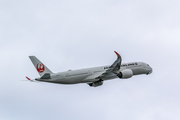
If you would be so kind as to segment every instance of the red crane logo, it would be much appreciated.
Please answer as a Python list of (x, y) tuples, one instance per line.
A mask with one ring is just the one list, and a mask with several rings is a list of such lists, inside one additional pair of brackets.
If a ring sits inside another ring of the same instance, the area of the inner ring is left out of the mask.
[(45, 68), (43, 64), (41, 62), (40, 64), (38, 63), (36, 67), (37, 71), (40, 73), (44, 72)]

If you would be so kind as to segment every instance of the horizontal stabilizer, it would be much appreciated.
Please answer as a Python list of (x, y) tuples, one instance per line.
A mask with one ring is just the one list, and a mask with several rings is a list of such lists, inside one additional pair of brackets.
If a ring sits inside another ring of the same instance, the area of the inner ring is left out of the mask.
[(51, 79), (50, 74), (51, 73), (46, 73), (39, 79)]
[(28, 77), (26, 75), (27, 80), (28, 80), (32, 82), (34, 81), (32, 80)]

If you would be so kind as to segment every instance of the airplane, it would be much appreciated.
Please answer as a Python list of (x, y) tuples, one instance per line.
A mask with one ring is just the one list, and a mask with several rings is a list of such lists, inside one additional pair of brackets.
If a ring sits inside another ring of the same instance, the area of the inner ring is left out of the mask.
[(33, 80), (27, 77), (26, 78), (31, 81), (36, 81), (53, 83), (64, 84), (69, 84), (86, 83), (90, 86), (93, 87), (97, 87), (103, 85), (103, 82), (107, 80), (118, 78), (123, 79), (131, 78), (132, 76), (137, 75), (145, 74), (147, 75), (152, 73), (152, 68), (147, 64), (143, 62), (134, 62), (121, 64), (122, 59), (120, 55), (115, 50), (114, 52), (116, 53), (117, 57), (116, 61), (111, 65), (102, 66), (98, 67), (89, 68), (74, 70), (69, 70), (64, 72), (54, 73), (49, 69), (38, 59), (34, 56), (29, 56), (29, 57), (40, 76), (40, 77), (37, 78)]

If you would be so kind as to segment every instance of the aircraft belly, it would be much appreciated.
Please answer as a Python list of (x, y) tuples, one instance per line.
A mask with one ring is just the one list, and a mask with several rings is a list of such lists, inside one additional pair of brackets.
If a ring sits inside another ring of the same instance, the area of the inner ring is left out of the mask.
[(62, 79), (57, 80), (58, 83), (65, 84), (71, 84), (82, 83), (83, 79), (87, 78), (85, 77), (87, 76), (79, 76), (75, 77), (66, 77), (66, 78), (62, 80)]

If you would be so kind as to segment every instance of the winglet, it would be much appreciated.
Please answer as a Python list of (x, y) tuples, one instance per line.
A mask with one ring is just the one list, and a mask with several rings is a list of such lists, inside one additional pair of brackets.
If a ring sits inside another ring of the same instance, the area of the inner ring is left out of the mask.
[(118, 53), (115, 51), (114, 51), (119, 59), (121, 56), (118, 54), (120, 53)]
[(32, 82), (32, 80), (26, 76), (27, 79)]

